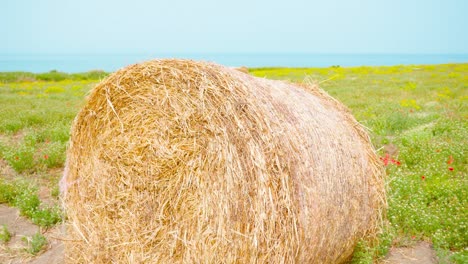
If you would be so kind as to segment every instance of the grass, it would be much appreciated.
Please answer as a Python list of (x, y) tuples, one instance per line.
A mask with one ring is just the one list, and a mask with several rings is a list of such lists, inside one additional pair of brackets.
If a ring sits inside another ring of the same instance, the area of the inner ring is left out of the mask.
[(45, 236), (44, 236), (39, 232), (37, 232), (37, 233), (30, 237), (23, 237), (22, 240), (28, 245), (24, 248), (26, 252), (32, 255), (37, 255), (40, 251), (44, 249), (47, 244), (47, 240)]
[(54, 225), (62, 220), (62, 214), (58, 206), (47, 206), (40, 200), (36, 189), (32, 184), (17, 180), (18, 181), (8, 182), (0, 178), (0, 203), (6, 203), (19, 209), (21, 214), (22, 215), (30, 219), (35, 224), (46, 228)]
[(32, 173), (43, 172), (49, 168), (62, 167), (65, 160), (64, 153), (69, 136), (69, 131), (72, 120), (82, 104), (85, 93), (90, 89), (92, 82), (88, 81), (74, 81), (66, 80), (59, 82), (36, 82), (0, 84), (0, 104), (2, 108), (0, 112), (0, 155), (19, 173)]
[(89, 80), (99, 80), (103, 78), (109, 74), (99, 70), (91, 71), (83, 73), (77, 73), (71, 74), (55, 71), (57, 70), (52, 70), (51, 72), (45, 73), (36, 74), (28, 72), (0, 72), (0, 83), (23, 82), (46, 81), (55, 81), (72, 80), (76, 81)]
[(8, 243), (10, 240), (12, 235), (11, 234), (6, 225), (2, 225), (0, 228), (0, 243)]
[[(387, 214), (388, 221), (377, 242), (371, 245), (361, 241), (356, 248), (353, 263), (369, 263), (385, 255), (391, 246), (407, 246), (423, 240), (433, 243), (439, 257), (448, 256), (453, 263), (468, 263), (468, 233), (466, 229), (468, 188), (466, 173), (468, 169), (468, 64), (448, 64), (444, 65), (417, 65), (382, 67), (358, 67), (344, 68), (335, 66), (328, 68), (266, 68), (250, 69), (250, 73), (255, 76), (299, 82), (318, 81), (323, 89), (347, 105), (359, 121), (369, 129), (373, 142), (386, 165), (389, 208)], [(0, 203), (8, 203), (19, 208), (24, 215), (45, 226), (56, 223), (58, 212), (44, 206), (38, 197), (33, 185), (48, 186), (52, 197), (58, 197), (57, 181), (61, 174), (53, 172), (63, 168), (70, 125), (77, 112), (83, 104), (85, 95), (104, 73), (67, 74), (56, 72), (44, 74), (16, 73), (0, 73), (0, 157), (14, 169), (14, 178), (24, 178), (27, 184), (6, 180), (0, 181)]]

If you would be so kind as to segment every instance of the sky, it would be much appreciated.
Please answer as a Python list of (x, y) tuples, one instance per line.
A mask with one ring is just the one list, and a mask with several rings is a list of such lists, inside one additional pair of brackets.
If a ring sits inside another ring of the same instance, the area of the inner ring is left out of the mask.
[(47, 0), (0, 0), (0, 54), (109, 54), (124, 53), (128, 54), (153, 52), (164, 53), (372, 53), (435, 53), (468, 54), (468, 1), (462, 0), (285, 0), (236, 0), (232, 1), (212, 0)]

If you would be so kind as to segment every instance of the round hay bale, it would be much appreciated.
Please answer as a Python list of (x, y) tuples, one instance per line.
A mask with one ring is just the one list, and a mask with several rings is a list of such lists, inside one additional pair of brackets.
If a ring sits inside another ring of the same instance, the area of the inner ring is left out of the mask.
[(68, 151), (63, 196), (67, 219), (66, 259), (73, 262), (94, 263), (128, 262), (137, 263), (338, 263), (348, 260), (358, 240), (376, 233), (385, 203), (383, 172), (366, 133), (344, 106), (316, 87), (303, 87), (289, 83), (258, 78), (215, 64), (185, 60), (155, 60), (123, 68), (109, 76), (92, 90), (84, 107), (75, 119)]

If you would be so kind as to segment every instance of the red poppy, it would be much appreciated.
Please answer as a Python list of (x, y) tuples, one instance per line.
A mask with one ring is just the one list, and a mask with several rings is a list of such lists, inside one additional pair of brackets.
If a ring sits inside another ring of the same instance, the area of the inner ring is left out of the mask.
[(455, 169), (452, 167), (447, 168), (451, 171), (453, 171)]
[(46, 153), (44, 156), (44, 160), (45, 158), (47, 160), (49, 157)]
[(391, 163), (394, 164), (398, 166), (401, 165), (401, 162), (395, 159), (391, 158), (389, 154), (387, 152), (384, 157), (380, 157), (380, 160), (382, 160), (385, 166), (388, 166), (390, 162)]
[(15, 156), (15, 160), (19, 160), (19, 157), (17, 156)]
[(447, 163), (448, 164), (450, 165), (451, 164), (455, 161), (454, 160), (452, 156), (453, 155), (450, 155), (448, 160)]
[(385, 157), (380, 157), (380, 161), (381, 159), (386, 167), (387, 166), (389, 161), (388, 158), (389, 160), (389, 155), (387, 154), (386, 153)]
[(422, 178), (420, 179), (425, 180), (426, 177), (424, 175), (420, 177)]

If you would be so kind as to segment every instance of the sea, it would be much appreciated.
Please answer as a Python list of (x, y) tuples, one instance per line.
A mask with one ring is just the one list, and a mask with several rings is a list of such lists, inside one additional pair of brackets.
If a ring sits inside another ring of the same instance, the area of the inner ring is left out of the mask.
[(184, 54), (156, 53), (147, 53), (145, 54), (4, 54), (0, 54), (0, 72), (22, 71), (40, 73), (54, 70), (71, 73), (84, 72), (92, 70), (100, 70), (111, 72), (128, 65), (153, 59), (168, 58), (179, 58), (208, 61), (234, 67), (245, 66), (250, 68), (269, 67), (325, 67), (338, 66), (342, 67), (357, 66), (381, 66), (404, 65), (459, 63), (468, 63), (468, 54), (312, 54), (290, 53), (188, 53)]

